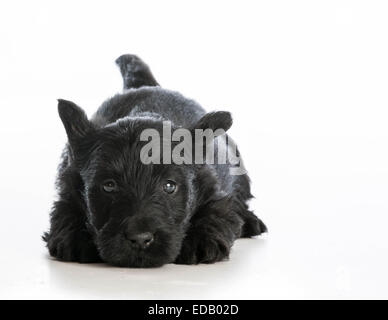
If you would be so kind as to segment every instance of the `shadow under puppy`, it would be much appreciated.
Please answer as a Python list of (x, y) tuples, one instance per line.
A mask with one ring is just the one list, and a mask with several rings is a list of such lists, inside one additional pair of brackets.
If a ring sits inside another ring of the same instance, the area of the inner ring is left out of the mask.
[(140, 159), (141, 150), (147, 142), (139, 138), (143, 131), (151, 128), (163, 135), (163, 123), (168, 121), (173, 129), (186, 128), (193, 132), (197, 129), (228, 130), (233, 122), (228, 112), (206, 113), (201, 106), (178, 93), (161, 88), (144, 62), (134, 55), (123, 55), (116, 60), (124, 80), (124, 91), (103, 103), (90, 121), (82, 109), (70, 101), (59, 100), (58, 109), (68, 137), (68, 143), (63, 153), (57, 180), (58, 200), (54, 202), (50, 217), (50, 230), (43, 235), (51, 256), (63, 261), (93, 262), (104, 261), (114, 265), (126, 267), (155, 267), (172, 262), (183, 264), (211, 263), (228, 258), (231, 247), (236, 238), (259, 235), (267, 230), (265, 226), (249, 209), (246, 202), (251, 198), (249, 178), (246, 174), (230, 175), (231, 164), (156, 164), (144, 164)]

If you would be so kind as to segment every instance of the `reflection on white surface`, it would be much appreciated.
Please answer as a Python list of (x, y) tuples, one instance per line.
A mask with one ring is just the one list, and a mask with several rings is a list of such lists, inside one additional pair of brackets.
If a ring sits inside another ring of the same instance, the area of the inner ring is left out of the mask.
[[(259, 239), (241, 240), (236, 247), (237, 254), (247, 265), (242, 264), (242, 260), (227, 261), (211, 265), (186, 266), (170, 264), (160, 268), (142, 269), (116, 268), (105, 264), (88, 264), (66, 263), (53, 260), (40, 249), (41, 253), (34, 257), (30, 256), (25, 266), (14, 265), (9, 261), (2, 264), (3, 275), (15, 274), (14, 278), (0, 277), (2, 284), (0, 291), (0, 298), (67, 298), (146, 299), (167, 299), (198, 298), (237, 297), (242, 294), (231, 289), (243, 285), (242, 281), (250, 280), (243, 277), (252, 270), (257, 269), (247, 255), (252, 255), (253, 251), (264, 249), (266, 240)], [(241, 277), (234, 277), (236, 273), (240, 273)]]
[[(214, 265), (185, 266), (169, 264), (160, 268), (146, 269), (134, 269), (110, 267), (104, 264), (85, 265), (77, 264), (67, 264), (54, 261), (48, 261), (48, 265), (51, 283), (59, 289), (69, 293), (76, 291), (81, 295), (93, 297), (143, 299), (179, 299), (185, 296), (198, 297), (216, 297), (222, 292), (226, 296), (235, 294), (227, 288), (233, 287), (235, 280), (233, 276), (236, 272), (246, 273), (240, 263), (232, 263), (224, 262)], [(260, 248), (260, 244), (245, 243), (245, 250), (241, 253), (242, 257), (250, 250)]]

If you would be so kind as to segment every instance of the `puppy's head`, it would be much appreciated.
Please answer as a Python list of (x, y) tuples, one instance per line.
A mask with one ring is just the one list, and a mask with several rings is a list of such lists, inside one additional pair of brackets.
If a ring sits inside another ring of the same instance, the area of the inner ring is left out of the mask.
[[(70, 166), (79, 173), (82, 181), (81, 190), (86, 209), (88, 224), (101, 257), (105, 261), (114, 265), (130, 267), (156, 267), (174, 261), (179, 253), (190, 219), (198, 206), (200, 196), (198, 192), (198, 167), (194, 165), (163, 164), (145, 163), (141, 159), (141, 155), (147, 142), (140, 138), (145, 129), (153, 129), (162, 136), (163, 124), (161, 119), (149, 117), (137, 118), (124, 118), (102, 128), (97, 128), (87, 118), (83, 110), (70, 101), (59, 100), (58, 110), (68, 136)], [(207, 114), (197, 123), (199, 128), (219, 126), (220, 118)]]

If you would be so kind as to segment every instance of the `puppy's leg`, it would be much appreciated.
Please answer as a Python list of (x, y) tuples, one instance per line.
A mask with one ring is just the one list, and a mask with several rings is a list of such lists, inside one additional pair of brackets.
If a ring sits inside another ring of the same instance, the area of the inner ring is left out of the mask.
[(101, 261), (91, 235), (86, 227), (86, 223), (87, 219), (83, 202), (81, 198), (82, 182), (81, 178), (75, 169), (69, 165), (67, 152), (64, 152), (62, 162), (60, 166), (57, 182), (59, 196), (59, 200), (54, 203), (50, 216), (50, 231), (43, 234), (43, 239), (47, 244), (50, 255), (62, 261), (94, 262)]
[(247, 175), (242, 175), (235, 178), (234, 185), (234, 190), (233, 195), (234, 201), (233, 203), (235, 212), (239, 215), (244, 222), (242, 228), (240, 237), (245, 238), (259, 235), (267, 231), (267, 227), (253, 212), (249, 210), (247, 203), (252, 197), (250, 187), (250, 181)]
[(233, 210), (232, 199), (226, 198), (224, 199), (212, 202), (199, 209), (193, 218), (189, 229), (183, 242), (180, 253), (175, 262), (178, 264), (187, 264), (212, 263), (229, 258), (229, 253), (235, 239), (240, 236), (243, 221)]
[(125, 54), (116, 59), (116, 63), (119, 67), (123, 78), (124, 89), (137, 88), (144, 86), (157, 86), (159, 85), (152, 74), (149, 68), (140, 58), (135, 55)]
[(84, 263), (93, 262), (97, 262), (101, 260), (99, 257), (96, 247), (89, 232), (87, 231), (85, 223), (84, 213), (68, 202), (62, 200), (54, 203), (54, 206), (51, 215), (51, 223), (50, 230), (43, 235), (43, 240), (47, 242), (47, 245), (50, 255), (61, 261), (74, 261)]
[(244, 222), (241, 233), (241, 238), (248, 238), (254, 236), (260, 235), (263, 233), (267, 232), (267, 228), (263, 221), (258, 218), (253, 212), (248, 210), (248, 206), (244, 203), (244, 206), (238, 212), (238, 213), (243, 220)]

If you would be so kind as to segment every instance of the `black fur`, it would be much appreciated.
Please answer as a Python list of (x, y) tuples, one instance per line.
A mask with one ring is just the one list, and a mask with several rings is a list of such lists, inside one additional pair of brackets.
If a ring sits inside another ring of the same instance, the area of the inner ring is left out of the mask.
[[(142, 129), (153, 128), (162, 133), (162, 120), (170, 120), (174, 128), (230, 129), (232, 122), (229, 112), (206, 113), (195, 101), (187, 99), (178, 93), (160, 88), (147, 65), (134, 55), (124, 55), (116, 60), (124, 80), (124, 92), (106, 101), (89, 121), (82, 109), (70, 101), (59, 100), (58, 111), (67, 133), (68, 143), (63, 153), (57, 181), (59, 199), (54, 203), (51, 213), (50, 230), (43, 236), (51, 256), (64, 261), (92, 262), (103, 261), (119, 266), (130, 267), (154, 267), (173, 262), (184, 264), (211, 263), (228, 258), (233, 241), (240, 237), (250, 237), (266, 232), (266, 226), (248, 209), (247, 202), (251, 197), (249, 177), (245, 175), (233, 176), (229, 174), (230, 165), (209, 165), (143, 164), (139, 158), (140, 150), (145, 143), (139, 140)], [(153, 242), (146, 244), (146, 248), (139, 248), (132, 236), (145, 233), (153, 235)], [(172, 194), (168, 194), (162, 189), (168, 179), (177, 182), (177, 190)], [(115, 192), (106, 192), (106, 184), (113, 188)]]

